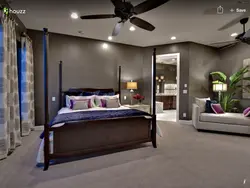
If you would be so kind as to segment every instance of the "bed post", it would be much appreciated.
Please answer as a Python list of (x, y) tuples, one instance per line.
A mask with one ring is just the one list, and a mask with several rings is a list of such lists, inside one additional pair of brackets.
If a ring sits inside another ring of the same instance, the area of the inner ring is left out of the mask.
[(62, 61), (60, 61), (59, 66), (59, 110), (62, 108), (63, 104), (62, 98), (63, 100), (62, 93)]
[(118, 80), (118, 87), (119, 99), (121, 102), (121, 66), (119, 66), (119, 71), (118, 75), (119, 73), (118, 77), (119, 75)]
[(45, 28), (43, 30), (43, 46), (44, 64), (44, 109), (45, 113), (44, 128), (44, 171), (48, 170), (49, 164), (49, 127), (48, 123), (49, 119), (48, 108), (48, 54), (49, 48), (48, 43), (49, 37), (48, 30), (49, 29)]
[(153, 87), (152, 86), (153, 91), (153, 97), (152, 95), (153, 101), (153, 106), (152, 123), (152, 129), (151, 134), (153, 147), (156, 148), (157, 148), (156, 135), (156, 131), (157, 133), (156, 128), (156, 78), (155, 80), (156, 76), (156, 48), (154, 48), (153, 53), (153, 67), (152, 65), (153, 72), (152, 70), (153, 74), (152, 76), (153, 82), (152, 81)]

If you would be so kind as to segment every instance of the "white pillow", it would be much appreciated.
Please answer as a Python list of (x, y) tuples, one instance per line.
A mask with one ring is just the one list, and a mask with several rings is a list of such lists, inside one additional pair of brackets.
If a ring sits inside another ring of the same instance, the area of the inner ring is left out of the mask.
[[(102, 107), (101, 99), (118, 99), (119, 100), (119, 94), (112, 96), (95, 96), (95, 105), (98, 107)], [(121, 106), (120, 101), (119, 102), (120, 107)]]
[(195, 98), (195, 103), (199, 106), (200, 110), (201, 113), (205, 112), (206, 106), (206, 102), (207, 100), (211, 100), (210, 97), (208, 98)]
[(95, 95), (91, 96), (70, 96), (66, 95), (66, 107), (70, 108), (71, 107), (71, 103), (70, 100), (73, 99), (84, 99), (82, 100), (86, 99), (90, 99), (91, 101), (91, 108), (95, 107)]

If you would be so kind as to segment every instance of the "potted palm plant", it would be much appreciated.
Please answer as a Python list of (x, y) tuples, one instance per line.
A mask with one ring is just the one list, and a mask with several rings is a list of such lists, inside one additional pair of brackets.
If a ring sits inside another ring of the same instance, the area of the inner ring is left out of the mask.
[(235, 99), (235, 95), (240, 91), (246, 90), (244, 91), (250, 92), (250, 85), (244, 86), (243, 84), (242, 86), (242, 81), (246, 80), (250, 81), (250, 77), (244, 77), (245, 74), (249, 72), (249, 66), (247, 66), (240, 69), (240, 70), (230, 76), (229, 79), (225, 73), (218, 71), (210, 73), (213, 77), (213, 84), (221, 83), (226, 84), (228, 84), (228, 90), (225, 92), (221, 94), (221, 98), (220, 103), (225, 112), (231, 112), (234, 107), (239, 100), (237, 99)]

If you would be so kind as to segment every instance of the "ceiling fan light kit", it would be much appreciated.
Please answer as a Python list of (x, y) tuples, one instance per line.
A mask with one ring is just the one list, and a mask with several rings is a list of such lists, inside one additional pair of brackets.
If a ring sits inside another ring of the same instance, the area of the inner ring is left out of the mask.
[(91, 15), (81, 16), (81, 19), (101, 19), (116, 18), (120, 18), (120, 20), (115, 26), (112, 33), (112, 36), (117, 36), (119, 33), (125, 22), (130, 21), (130, 23), (140, 28), (148, 31), (152, 31), (156, 29), (155, 28), (154, 26), (148, 22), (140, 18), (136, 17), (138, 15), (147, 12), (160, 6), (164, 4), (170, 0), (147, 0), (135, 6), (134, 7), (131, 3), (124, 0), (111, 0), (115, 8), (114, 10), (114, 14), (107, 14)]

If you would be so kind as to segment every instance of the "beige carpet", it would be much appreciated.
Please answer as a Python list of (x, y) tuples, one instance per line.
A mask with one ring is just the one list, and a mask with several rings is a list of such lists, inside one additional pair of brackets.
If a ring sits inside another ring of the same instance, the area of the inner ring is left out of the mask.
[(30, 136), (23, 139), (23, 145), (16, 150), (9, 158), (0, 162), (0, 188), (76, 188), (80, 187), (93, 188), (246, 188), (250, 187), (250, 137), (245, 137), (219, 134), (198, 132), (188, 125), (180, 125), (169, 122), (158, 122), (165, 136), (158, 140), (159, 145), (158, 149), (154, 149), (150, 144), (140, 148), (94, 157), (84, 159), (51, 166), (47, 172), (43, 172), (42, 170), (35, 167), (35, 162), (36, 154), (39, 142), (39, 131), (33, 132)]

